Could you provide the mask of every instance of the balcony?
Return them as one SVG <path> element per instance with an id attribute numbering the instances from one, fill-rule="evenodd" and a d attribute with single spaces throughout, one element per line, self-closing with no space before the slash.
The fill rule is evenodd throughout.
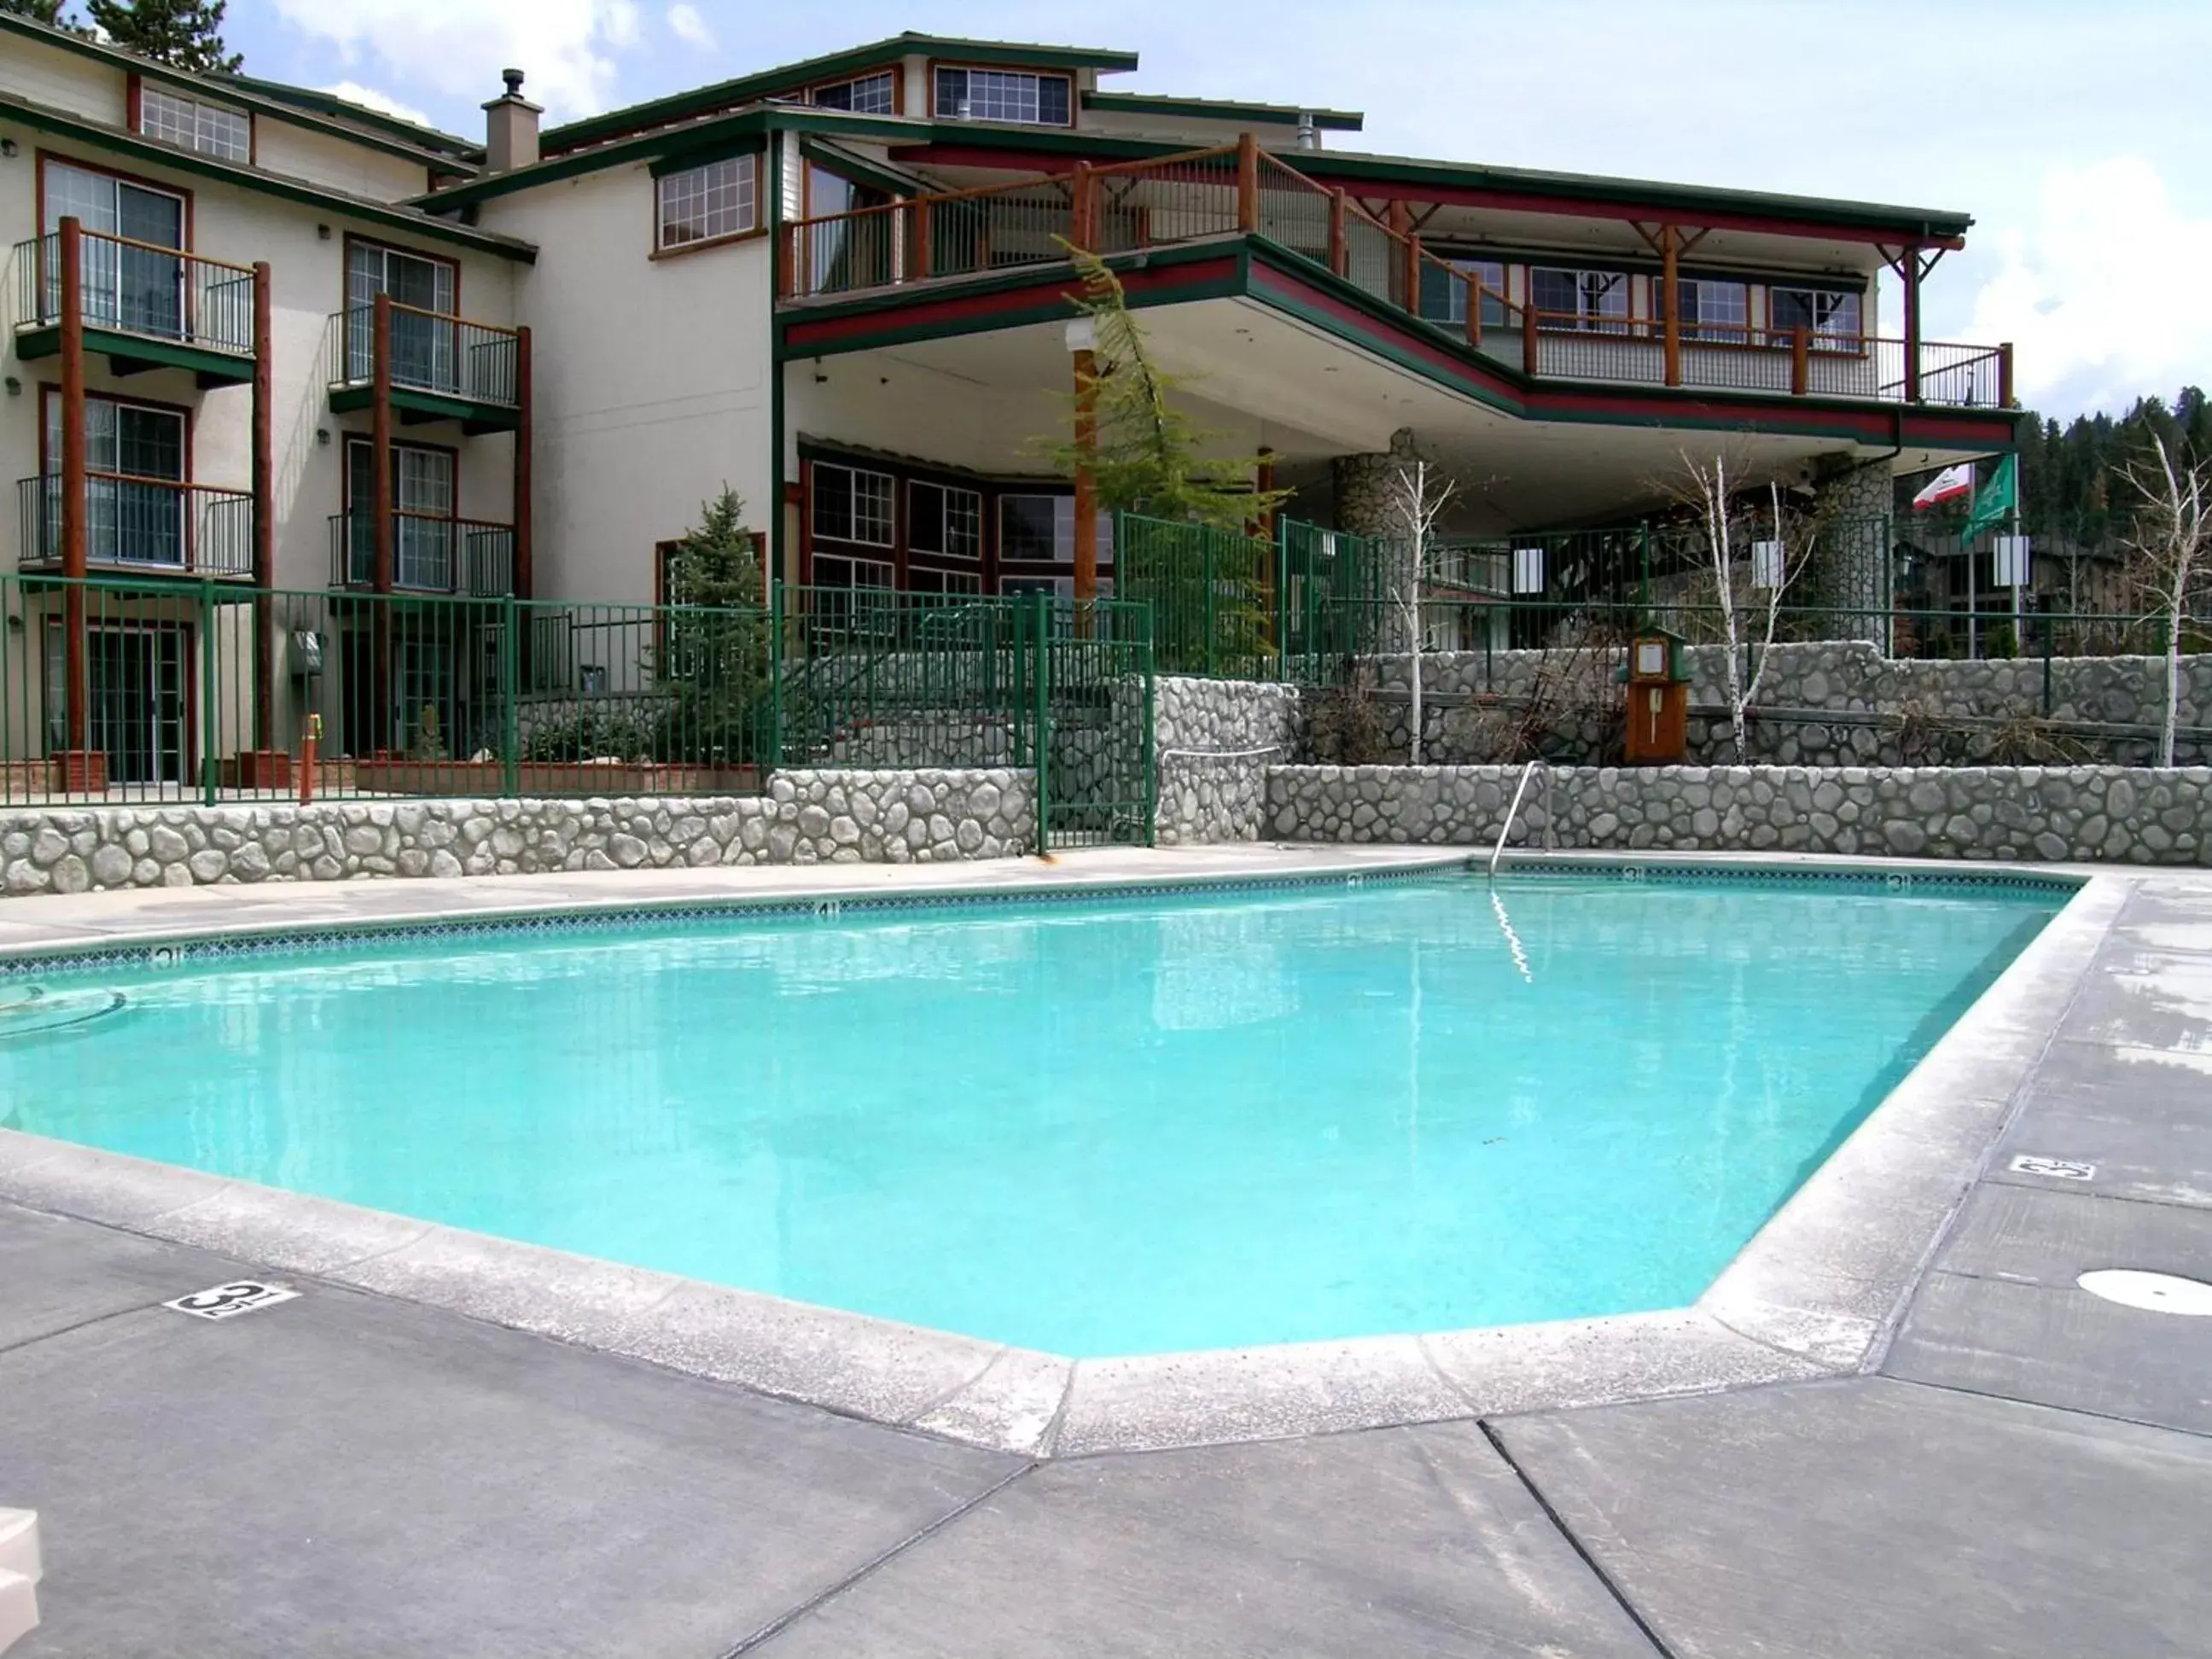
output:
<path id="1" fill-rule="evenodd" d="M 372 410 L 375 402 L 380 360 L 386 365 L 391 404 L 403 423 L 457 420 L 471 434 L 519 428 L 526 386 L 525 334 L 379 298 L 374 304 L 349 307 L 330 318 L 329 405 L 337 413 Z"/>
<path id="2" fill-rule="evenodd" d="M 63 230 L 15 245 L 15 283 L 12 320 L 15 353 L 26 362 L 59 356 L 71 295 L 82 323 L 85 349 L 103 356 L 118 376 L 168 367 L 191 371 L 202 388 L 251 382 L 255 362 L 255 270 L 200 257 L 189 252 L 76 228 L 73 222 Z M 64 259 L 64 243 L 71 239 L 76 246 L 74 262 Z"/>
<path id="3" fill-rule="evenodd" d="M 249 580 L 252 573 L 252 499 L 249 494 L 179 482 L 94 472 L 86 477 L 84 507 L 86 568 L 89 570 Z M 60 572 L 65 566 L 63 526 L 64 486 L 58 474 L 19 480 L 21 569 Z"/>
<path id="4" fill-rule="evenodd" d="M 514 537 L 513 526 L 394 509 L 390 517 L 391 571 L 387 591 L 473 598 L 502 598 L 513 595 Z M 378 580 L 375 516 L 372 511 L 332 514 L 329 520 L 332 589 L 385 592 L 388 585 Z"/>
<path id="5" fill-rule="evenodd" d="M 784 304 L 894 294 L 910 286 L 1065 264 L 1063 241 L 1109 256 L 1217 240 L 1255 237 L 1334 276 L 1429 331 L 1537 382 L 1601 382 L 1678 391 L 1809 398 L 1969 409 L 2013 407 L 2011 349 L 1812 331 L 1724 328 L 1694 322 L 1546 313 L 1514 302 L 1349 199 L 1249 143 L 969 190 L 915 197 L 786 225 L 779 259 Z"/>

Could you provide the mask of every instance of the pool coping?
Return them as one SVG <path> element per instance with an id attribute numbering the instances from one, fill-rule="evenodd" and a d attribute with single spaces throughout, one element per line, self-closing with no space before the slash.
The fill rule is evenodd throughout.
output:
<path id="1" fill-rule="evenodd" d="M 1572 1321 L 1128 1358 L 1073 1359 L 599 1260 L 0 1127 L 0 1199 L 225 1255 L 300 1280 L 383 1294 L 872 1420 L 1041 1459 L 1250 1440 L 1667 1396 L 1851 1373 L 1877 1364 L 1905 1304 L 1977 1176 L 2130 890 L 2126 877 L 2038 866 L 1747 854 L 1519 854 L 1512 867 L 1624 876 L 1782 872 L 1960 882 L 2081 881 L 2072 898 L 1690 1307 Z M 1483 863 L 1459 850 L 1315 871 L 1090 880 L 1058 872 L 978 892 L 934 887 L 865 896 L 896 907 L 1344 884 L 1351 878 L 1413 878 Z M 162 945 L 281 936 L 295 950 L 423 925 L 381 918 L 358 927 L 188 929 L 131 939 L 135 960 Z M 662 904 L 610 902 L 564 908 L 583 926 L 697 908 L 677 899 Z M 7 961 L 80 965 L 102 951 L 0 946 Z M 716 914 L 786 913 L 810 897 L 796 892 L 719 906 Z M 452 917 L 456 927 L 539 914 L 538 906 Z M 856 896 L 825 888 L 815 902 Z"/>

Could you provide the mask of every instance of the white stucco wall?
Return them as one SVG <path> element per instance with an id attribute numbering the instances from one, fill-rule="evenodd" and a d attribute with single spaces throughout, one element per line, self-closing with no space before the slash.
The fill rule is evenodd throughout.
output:
<path id="1" fill-rule="evenodd" d="M 319 130 L 293 125 L 266 115 L 255 115 L 255 162 L 260 168 L 381 201 L 397 201 L 422 194 L 430 185 L 426 161 L 409 159 L 355 143 Z"/>
<path id="2" fill-rule="evenodd" d="M 609 169 L 487 201 L 480 223 L 538 244 L 540 260 L 520 281 L 520 319 L 558 348 L 537 354 L 534 532 L 538 595 L 644 603 L 653 598 L 653 544 L 681 535 L 696 521 L 700 505 L 726 483 L 744 497 L 751 526 L 767 528 L 776 501 L 769 453 L 770 261 L 768 239 L 759 237 L 653 259 L 653 181 L 643 165 Z"/>

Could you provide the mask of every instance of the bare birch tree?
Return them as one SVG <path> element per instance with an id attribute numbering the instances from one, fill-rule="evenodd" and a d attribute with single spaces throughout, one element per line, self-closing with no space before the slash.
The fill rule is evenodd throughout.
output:
<path id="1" fill-rule="evenodd" d="M 1431 467 L 1425 459 L 1397 470 L 1392 492 L 1391 515 L 1406 546 L 1403 565 L 1393 584 L 1393 602 L 1402 623 L 1408 655 L 1410 764 L 1422 764 L 1424 732 L 1422 590 L 1429 572 L 1431 546 L 1436 525 L 1458 491 L 1456 483 Z"/>
<path id="2" fill-rule="evenodd" d="M 1717 455 L 1709 467 L 1684 454 L 1684 465 L 1692 490 L 1688 497 L 1700 511 L 1725 647 L 1725 682 L 1736 763 L 1748 764 L 1747 714 L 1759 693 L 1787 590 L 1809 562 L 1814 532 L 1785 511 L 1778 484 L 1768 484 L 1771 534 L 1756 538 L 1756 522 L 1742 527 L 1752 533 L 1748 568 L 1740 573 L 1735 560 L 1736 523 L 1730 511 L 1730 475 L 1727 456 Z M 1761 569 L 1756 547 L 1760 540 L 1771 540 L 1779 550 L 1772 568 Z M 1759 649 L 1747 674 L 1744 660 L 1747 629 L 1757 632 Z"/>
<path id="3" fill-rule="evenodd" d="M 2212 533 L 2205 517 L 2206 499 L 2212 496 L 2212 461 L 2175 456 L 2160 434 L 2151 434 L 2152 456 L 2123 467 L 2123 474 L 2146 504 L 2127 541 L 2138 581 L 2154 604 L 2164 625 L 2166 669 L 2159 764 L 2165 769 L 2174 766 L 2179 708 L 2180 656 L 2191 600 L 2200 595 L 2212 570 Z"/>

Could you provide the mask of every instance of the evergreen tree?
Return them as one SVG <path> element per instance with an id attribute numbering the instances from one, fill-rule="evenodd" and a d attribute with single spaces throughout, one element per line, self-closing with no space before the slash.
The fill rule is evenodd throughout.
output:
<path id="1" fill-rule="evenodd" d="M 242 66 L 242 56 L 228 52 L 220 33 L 227 9 L 227 0 L 87 0 L 90 19 L 115 45 L 189 71 L 203 73 L 234 73 Z"/>
<path id="2" fill-rule="evenodd" d="M 700 525 L 686 535 L 672 555 L 666 577 L 668 612 L 663 619 L 660 671 L 673 693 L 659 750 L 663 759 L 703 763 L 734 763 L 757 757 L 763 734 L 761 714 L 769 686 L 769 624 L 765 607 L 763 580 L 753 534 L 744 526 L 744 503 L 726 486 L 718 497 L 702 504 Z"/>
<path id="3" fill-rule="evenodd" d="M 1104 511 L 1126 511 L 1243 533 L 1249 524 L 1286 499 L 1288 491 L 1260 494 L 1253 486 L 1258 458 L 1205 459 L 1199 453 L 1207 437 L 1170 398 L 1179 384 L 1154 363 L 1144 333 L 1127 307 L 1123 287 L 1102 258 L 1064 243 L 1083 282 L 1083 293 L 1074 304 L 1095 325 L 1097 374 L 1095 460 L 1071 441 L 1054 446 L 1050 454 L 1060 471 L 1072 473 L 1081 462 L 1090 459 L 1099 506 Z"/>
<path id="4" fill-rule="evenodd" d="M 28 17 L 35 21 L 52 25 L 61 26 L 64 21 L 60 15 L 64 0 L 0 0 L 0 11 Z"/>

